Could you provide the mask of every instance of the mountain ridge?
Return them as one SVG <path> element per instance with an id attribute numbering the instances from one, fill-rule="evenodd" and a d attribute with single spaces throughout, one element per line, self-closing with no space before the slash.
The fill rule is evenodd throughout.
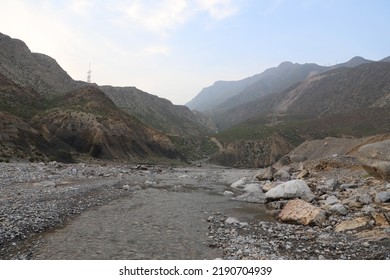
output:
<path id="1" fill-rule="evenodd" d="M 260 97 L 270 94 L 277 93 L 284 90 L 289 87 L 314 75 L 333 69 L 345 67 L 354 67 L 366 63 L 373 62 L 358 56 L 356 56 L 349 60 L 349 61 L 331 66 L 323 66 L 313 63 L 307 63 L 301 64 L 288 61 L 282 62 L 278 66 L 269 68 L 258 74 L 236 81 L 215 82 L 212 86 L 205 88 L 186 105 L 193 110 L 198 110 L 210 116 L 213 120 L 218 119 L 219 114 L 236 106 L 250 102 Z M 223 83 L 224 87 L 218 86 L 218 83 Z M 210 93 L 214 93 L 215 97 L 210 97 Z M 218 102 L 208 100 L 218 99 Z M 245 84 L 249 79 L 251 83 Z"/>
<path id="2" fill-rule="evenodd" d="M 149 123 L 145 124 L 132 114 L 131 110 L 123 111 L 96 85 L 80 81 L 74 81 L 53 58 L 43 54 L 32 53 L 26 44 L 22 41 L 0 33 L 0 112 L 3 116 L 0 122 L 0 127 L 5 128 L 0 133 L 0 159 L 28 158 L 32 160 L 46 160 L 50 158 L 61 160 L 70 161 L 81 156 L 100 159 L 143 160 L 152 159 L 185 160 L 184 156 L 180 153 L 163 129 L 156 129 Z M 187 136 L 196 135 L 203 137 L 207 132 L 205 118 L 202 125 L 196 122 L 199 117 L 191 112 L 188 108 L 174 105 L 169 101 L 138 90 L 140 97 L 134 106 L 147 112 L 151 116 L 153 112 L 145 100 L 154 99 L 157 107 L 161 104 L 170 105 L 169 110 L 161 111 L 159 117 L 161 121 L 169 113 L 178 115 L 178 119 L 185 119 L 184 124 L 190 124 L 187 130 L 182 127 L 179 131 Z M 189 133 L 192 128 L 193 134 Z"/>

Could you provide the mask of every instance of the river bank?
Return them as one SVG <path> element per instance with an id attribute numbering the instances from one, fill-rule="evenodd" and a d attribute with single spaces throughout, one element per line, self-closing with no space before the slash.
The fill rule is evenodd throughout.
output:
<path id="1" fill-rule="evenodd" d="M 7 259 L 255 259 L 389 259 L 389 250 L 388 202 L 376 201 L 378 194 L 387 192 L 388 184 L 362 175 L 362 170 L 337 169 L 327 168 L 322 170 L 308 169 L 304 178 L 312 193 L 308 201 L 326 213 L 321 224 L 297 225 L 276 222 L 283 208 L 292 199 L 263 200 L 267 193 L 267 188 L 274 188 L 286 181 L 295 180 L 302 172 L 291 167 L 270 180 L 260 181 L 254 177 L 259 170 L 243 169 L 229 169 L 216 166 L 190 167 L 181 167 L 126 165 L 67 164 L 53 162 L 49 163 L 1 163 L 0 191 L 0 259 Z M 364 224 L 354 228 L 336 229 L 341 223 L 363 217 Z M 331 208 L 339 208 L 340 213 L 332 212 Z M 345 207 L 332 207 L 339 204 Z"/>

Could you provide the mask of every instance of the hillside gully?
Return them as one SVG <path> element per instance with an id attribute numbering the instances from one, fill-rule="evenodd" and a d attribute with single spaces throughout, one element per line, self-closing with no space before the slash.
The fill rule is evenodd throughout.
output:
<path id="1" fill-rule="evenodd" d="M 280 222 L 280 210 L 287 203 L 286 199 L 274 200 L 266 197 L 267 189 L 282 183 L 281 179 L 295 180 L 298 174 L 291 166 L 279 179 L 260 181 L 255 176 L 260 170 L 246 169 L 229 169 L 211 165 L 179 167 L 106 164 L 66 164 L 52 162 L 48 163 L 0 163 L 0 185 L 1 191 L 0 206 L 0 259 L 224 259 L 390 259 L 389 248 L 388 203 L 362 203 L 367 185 L 378 195 L 390 190 L 390 185 L 371 178 L 359 179 L 363 170 L 332 173 L 333 171 L 313 172 L 302 181 L 306 182 L 311 192 L 311 203 L 326 214 L 319 223 L 315 220 L 307 225 L 300 225 Z M 344 191 L 319 192 L 337 186 Z M 338 208 L 333 206 L 341 203 L 345 209 Z"/>

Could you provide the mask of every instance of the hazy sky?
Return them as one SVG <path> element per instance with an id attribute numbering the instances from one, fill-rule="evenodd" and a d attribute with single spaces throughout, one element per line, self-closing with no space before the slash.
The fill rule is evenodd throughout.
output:
<path id="1" fill-rule="evenodd" d="M 261 72 L 286 60 L 299 63 L 311 62 L 327 65 L 343 62 L 357 55 L 370 59 L 378 60 L 390 55 L 390 0 L 384 0 L 181 0 L 57 0 L 0 0 L 0 32 L 25 41 L 32 51 L 46 54 L 52 57 L 76 80 L 86 80 L 89 62 L 92 66 L 92 81 L 100 85 L 134 86 L 148 92 L 168 99 L 177 104 L 184 104 L 194 97 L 202 88 L 210 85 L 217 80 L 238 80 Z"/>

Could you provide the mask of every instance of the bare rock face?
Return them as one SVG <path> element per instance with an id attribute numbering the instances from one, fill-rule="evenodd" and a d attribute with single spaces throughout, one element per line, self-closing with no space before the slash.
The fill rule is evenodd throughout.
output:
<path id="1" fill-rule="evenodd" d="M 388 141 L 384 141 L 365 145 L 360 148 L 358 152 L 358 158 L 362 164 L 363 168 L 371 175 L 378 179 L 390 181 L 390 140 L 386 140 Z"/>
<path id="2" fill-rule="evenodd" d="M 283 199 L 300 198 L 309 197 L 313 195 L 310 189 L 304 180 L 293 180 L 281 184 L 269 190 L 266 194 L 267 200 L 269 201 Z"/>
<path id="3" fill-rule="evenodd" d="M 317 207 L 316 207 L 309 203 L 300 199 L 296 199 L 288 202 L 279 215 L 279 219 L 283 222 L 290 223 L 306 225 L 320 225 L 326 220 L 326 215 L 325 211 Z"/>
<path id="4" fill-rule="evenodd" d="M 239 140 L 232 142 L 226 142 L 223 146 L 223 150 L 216 154 L 211 158 L 211 162 L 224 166 L 239 167 L 252 167 L 261 168 L 269 166 L 278 161 L 281 157 L 290 152 L 294 147 L 276 132 L 272 135 L 260 140 Z"/>

